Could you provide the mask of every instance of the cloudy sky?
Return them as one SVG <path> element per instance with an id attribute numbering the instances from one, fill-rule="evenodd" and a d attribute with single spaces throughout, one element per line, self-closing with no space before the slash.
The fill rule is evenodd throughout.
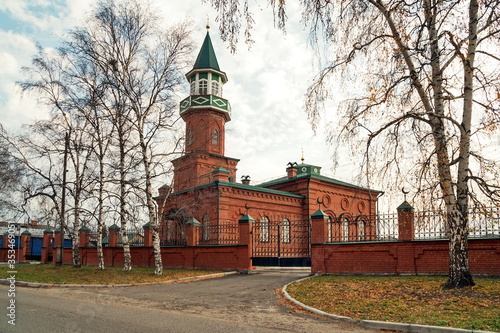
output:
<path id="1" fill-rule="evenodd" d="M 302 108 L 304 92 L 317 70 L 312 51 L 307 42 L 307 32 L 300 23 L 300 12 L 289 7 L 288 31 L 286 35 L 272 27 L 272 10 L 266 7 L 255 13 L 255 30 L 252 35 L 255 42 L 251 50 L 241 42 L 235 55 L 230 53 L 227 45 L 219 39 L 215 11 L 200 0 L 158 1 L 152 2 L 162 10 L 166 26 L 185 20 L 192 21 L 194 28 L 193 40 L 198 44 L 192 58 L 194 62 L 206 32 L 205 27 L 208 17 L 212 25 L 211 36 L 221 69 L 227 73 L 229 81 L 224 88 L 224 96 L 232 104 L 232 121 L 227 124 L 226 147 L 226 156 L 240 159 L 238 177 L 249 174 L 255 183 L 284 175 L 287 162 L 299 162 L 303 151 L 305 162 L 323 167 L 323 174 L 351 182 L 356 165 L 347 160 L 335 170 L 331 161 L 332 149 L 325 141 L 324 126 L 320 125 L 315 136 Z M 20 67 L 30 65 L 30 57 L 36 53 L 35 42 L 45 47 L 58 46 L 58 38 L 63 37 L 66 30 L 83 23 L 95 0 L 1 0 L 0 5 L 0 121 L 7 130 L 14 131 L 23 124 L 43 115 L 43 111 L 29 98 L 22 98 L 14 83 L 21 78 Z"/>

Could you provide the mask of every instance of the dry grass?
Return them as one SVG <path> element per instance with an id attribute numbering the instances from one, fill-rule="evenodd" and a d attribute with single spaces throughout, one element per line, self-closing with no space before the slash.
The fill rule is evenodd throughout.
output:
<path id="1" fill-rule="evenodd" d="M 79 268 L 75 268 L 70 265 L 56 266 L 51 264 L 41 265 L 16 265 L 16 280 L 20 281 L 44 283 L 59 284 L 126 284 L 143 283 L 160 282 L 168 280 L 190 277 L 194 277 L 208 274 L 219 273 L 219 271 L 176 269 L 165 269 L 163 275 L 154 275 L 154 268 L 135 267 L 130 271 L 126 272 L 120 267 L 108 267 L 104 270 L 100 270 L 92 266 L 83 266 Z M 0 278 L 4 279 L 8 277 L 7 271 L 12 271 L 6 266 L 0 266 Z"/>
<path id="2" fill-rule="evenodd" d="M 349 317 L 359 320 L 374 320 L 442 326 L 469 329 L 496 331 L 500 331 L 500 279 L 490 278 L 475 278 L 476 286 L 457 290 L 444 290 L 442 287 L 447 278 L 442 277 L 378 277 L 340 276 L 325 275 L 315 277 L 289 286 L 287 290 L 291 296 L 303 303 L 330 313 Z"/>

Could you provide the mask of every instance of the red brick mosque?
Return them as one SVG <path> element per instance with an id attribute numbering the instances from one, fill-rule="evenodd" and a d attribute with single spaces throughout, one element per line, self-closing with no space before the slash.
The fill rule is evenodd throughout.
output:
<path id="1" fill-rule="evenodd" d="M 357 223 L 357 230 L 349 230 L 349 221 L 376 214 L 377 199 L 381 192 L 364 188 L 321 175 L 321 167 L 303 163 L 289 163 L 284 168 L 284 176 L 261 184 L 251 184 L 248 176 L 237 176 L 238 158 L 225 156 L 225 124 L 230 121 L 232 112 L 229 101 L 223 97 L 223 87 L 228 81 L 227 74 L 220 69 L 208 31 L 193 68 L 186 75 L 190 88 L 190 95 L 180 103 L 180 114 L 185 123 L 185 147 L 183 156 L 173 160 L 174 174 L 172 187 L 166 185 L 160 188 L 157 200 L 161 225 L 160 237 L 163 245 L 174 245 L 183 238 L 182 234 L 186 223 L 200 223 L 200 242 L 212 240 L 215 229 L 219 238 L 225 236 L 220 233 L 230 233 L 241 218 L 248 217 L 255 220 L 254 251 L 262 250 L 262 257 L 275 257 L 267 248 L 272 243 L 279 248 L 282 257 L 294 257 L 307 258 L 310 245 L 309 235 L 311 214 L 321 208 L 331 219 L 346 221 L 343 233 L 359 236 L 360 240 L 364 240 L 365 229 L 371 226 Z"/>

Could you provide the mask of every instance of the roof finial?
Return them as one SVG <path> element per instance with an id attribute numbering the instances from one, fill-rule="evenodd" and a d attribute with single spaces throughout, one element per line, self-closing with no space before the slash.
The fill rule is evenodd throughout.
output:
<path id="1" fill-rule="evenodd" d="M 206 13 L 207 17 L 207 23 L 206 27 L 207 31 L 210 29 L 209 19 L 209 15 L 207 14 Z"/>
<path id="2" fill-rule="evenodd" d="M 304 163 L 305 159 L 304 156 L 303 146 L 302 149 L 302 154 L 301 161 L 303 165 Z"/>

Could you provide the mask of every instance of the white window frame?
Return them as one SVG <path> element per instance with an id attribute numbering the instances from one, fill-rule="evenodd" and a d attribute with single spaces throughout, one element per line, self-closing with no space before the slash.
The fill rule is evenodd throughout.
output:
<path id="1" fill-rule="evenodd" d="M 215 128 L 212 132 L 212 144 L 214 145 L 218 145 L 219 143 L 219 131 L 216 129 Z"/>
<path id="2" fill-rule="evenodd" d="M 220 96 L 219 86 L 220 88 L 220 86 L 218 82 L 216 81 L 212 81 L 211 84 L 211 94 L 216 96 Z"/>
<path id="3" fill-rule="evenodd" d="M 345 217 L 342 221 L 342 241 L 344 242 L 348 242 L 349 240 L 349 220 L 346 218 Z"/>
<path id="4" fill-rule="evenodd" d="M 358 222 L 358 233 L 359 241 L 364 241 L 366 236 L 365 233 L 365 221 L 360 219 Z"/>
<path id="5" fill-rule="evenodd" d="M 260 226 L 259 241 L 262 243 L 268 243 L 269 241 L 269 219 L 265 216 L 263 216 L 260 221 Z"/>
<path id="6" fill-rule="evenodd" d="M 291 241 L 290 233 L 291 229 L 290 223 L 289 219 L 285 218 L 283 221 L 282 228 L 282 243 L 290 243 Z"/>
<path id="7" fill-rule="evenodd" d="M 198 83 L 198 89 L 199 95 L 208 95 L 208 80 L 206 79 L 200 79 Z"/>

